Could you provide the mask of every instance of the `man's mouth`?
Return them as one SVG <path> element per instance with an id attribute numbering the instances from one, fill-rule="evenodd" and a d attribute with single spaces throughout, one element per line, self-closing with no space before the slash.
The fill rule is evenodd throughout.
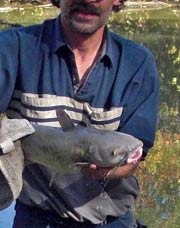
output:
<path id="1" fill-rule="evenodd" d="M 98 16 L 97 13 L 91 12 L 88 10 L 74 10 L 72 14 L 74 18 L 77 22 L 85 23 L 89 23 L 93 21 L 91 20 L 95 20 Z"/>
<path id="2" fill-rule="evenodd" d="M 101 12 L 100 9 L 97 8 L 93 6 L 85 4 L 74 4 L 73 6 L 72 4 L 71 10 L 70 10 L 72 14 L 75 14 L 87 16 L 100 16 Z"/>
<path id="3" fill-rule="evenodd" d="M 77 10 L 79 11 L 74 11 L 74 15 L 80 16 L 81 18 L 81 16 L 84 17 L 97 17 L 98 15 L 97 14 L 86 11 L 81 11 Z"/>

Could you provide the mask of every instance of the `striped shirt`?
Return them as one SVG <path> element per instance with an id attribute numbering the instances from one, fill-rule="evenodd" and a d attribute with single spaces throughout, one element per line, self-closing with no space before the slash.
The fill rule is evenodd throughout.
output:
<path id="1" fill-rule="evenodd" d="M 56 115 L 56 108 L 64 109 L 76 124 L 91 126 L 100 129 L 108 129 L 120 131 L 133 135 L 144 142 L 144 156 L 153 145 L 156 126 L 158 103 L 158 75 L 154 59 L 150 51 L 142 46 L 106 30 L 103 50 L 87 74 L 85 80 L 81 86 L 77 79 L 76 67 L 74 63 L 74 56 L 64 39 L 59 16 L 58 18 L 45 21 L 41 24 L 0 32 L 0 112 L 6 112 L 9 118 L 25 118 L 34 123 L 55 127 L 60 127 Z M 134 176 L 125 179 L 111 180 L 105 184 L 103 180 L 93 181 L 79 172 L 56 174 L 51 168 L 36 164 L 32 164 L 24 169 L 24 185 L 19 200 L 28 205 L 34 206 L 53 211 L 64 217 L 71 217 L 78 221 L 88 220 L 95 224 L 104 221 L 107 215 L 119 216 L 132 207 L 139 191 L 137 181 Z M 53 183 L 49 185 L 53 177 Z"/>

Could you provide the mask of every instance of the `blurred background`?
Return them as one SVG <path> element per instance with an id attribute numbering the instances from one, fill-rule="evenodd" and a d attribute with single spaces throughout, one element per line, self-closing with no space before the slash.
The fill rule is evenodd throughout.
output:
<path id="1" fill-rule="evenodd" d="M 110 19 L 108 25 L 110 29 L 121 35 L 134 40 L 142 44 L 151 49 L 156 59 L 160 77 L 160 109 L 159 113 L 158 126 L 154 148 L 150 152 L 146 162 L 142 162 L 141 166 L 143 170 L 138 170 L 137 174 L 140 184 L 141 192 L 134 210 L 137 218 L 141 218 L 148 227 L 153 228 L 180 228 L 180 132 L 180 4 L 179 0 L 161 2 L 156 0 L 151 2 L 145 1 L 139 1 L 127 2 L 125 7 L 121 12 L 113 14 Z M 42 22 L 44 19 L 56 17 L 59 13 L 58 9 L 50 5 L 48 0 L 46 1 L 16 0 L 12 1 L 8 0 L 0 0 L 0 28 L 1 30 L 22 25 L 28 25 Z M 7 209 L 0 212 L 0 228 L 11 228 L 14 214 L 14 204 Z"/>

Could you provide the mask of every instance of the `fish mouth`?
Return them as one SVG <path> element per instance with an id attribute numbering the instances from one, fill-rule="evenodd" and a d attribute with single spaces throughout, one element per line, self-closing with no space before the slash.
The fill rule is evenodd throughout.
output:
<path id="1" fill-rule="evenodd" d="M 143 153 L 143 149 L 142 146 L 140 146 L 134 150 L 128 158 L 127 161 L 128 165 L 130 163 L 134 163 L 134 164 L 138 162 L 141 158 Z"/>

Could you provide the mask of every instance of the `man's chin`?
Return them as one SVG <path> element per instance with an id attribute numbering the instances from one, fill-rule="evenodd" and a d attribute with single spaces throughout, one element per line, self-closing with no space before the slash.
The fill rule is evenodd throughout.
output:
<path id="1" fill-rule="evenodd" d="M 79 34 L 83 36 L 84 34 L 84 36 L 88 36 L 94 34 L 99 28 L 100 27 L 96 27 L 92 26 L 94 27 L 87 25 L 89 24 L 85 25 L 86 24 L 81 25 L 78 23 L 79 24 L 75 23 L 72 23 L 71 26 L 72 31 Z"/>

